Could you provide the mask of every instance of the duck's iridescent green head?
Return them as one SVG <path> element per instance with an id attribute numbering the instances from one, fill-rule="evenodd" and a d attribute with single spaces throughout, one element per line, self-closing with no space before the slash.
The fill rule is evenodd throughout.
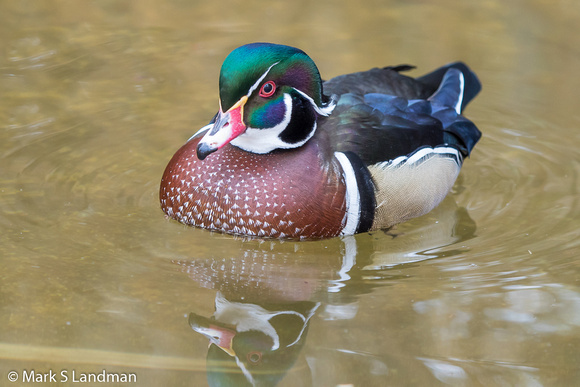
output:
<path id="1" fill-rule="evenodd" d="M 267 78 L 275 81 L 281 85 L 290 85 L 302 91 L 312 98 L 318 106 L 321 106 L 321 99 L 322 89 L 320 75 L 317 67 L 310 57 L 301 50 L 290 46 L 266 43 L 252 43 L 240 47 L 232 51 L 226 58 L 222 65 L 219 82 L 220 98 L 224 111 L 228 109 L 243 96 L 248 94 L 250 89 L 258 79 L 268 71 Z"/>
<path id="2" fill-rule="evenodd" d="M 322 83 L 318 69 L 310 57 L 299 49 L 287 46 L 267 43 L 253 43 L 237 48 L 229 54 L 222 65 L 219 82 L 220 110 L 214 122 L 207 127 L 208 132 L 199 143 L 197 152 L 200 160 L 229 143 L 252 153 L 267 153 L 275 149 L 298 148 L 311 138 L 316 129 L 316 120 L 319 115 L 328 115 L 334 107 L 334 101 L 324 104 L 322 94 Z"/>

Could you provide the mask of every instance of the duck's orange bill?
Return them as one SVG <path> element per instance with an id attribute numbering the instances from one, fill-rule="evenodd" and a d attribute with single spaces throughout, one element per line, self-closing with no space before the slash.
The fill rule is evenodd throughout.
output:
<path id="1" fill-rule="evenodd" d="M 246 130 L 246 126 L 243 121 L 243 112 L 244 106 L 248 100 L 247 96 L 244 96 L 226 112 L 222 112 L 221 103 L 220 104 L 220 110 L 213 127 L 205 135 L 198 144 L 197 149 L 197 156 L 201 161 L 208 155 L 216 151 L 224 146 L 240 135 Z"/>

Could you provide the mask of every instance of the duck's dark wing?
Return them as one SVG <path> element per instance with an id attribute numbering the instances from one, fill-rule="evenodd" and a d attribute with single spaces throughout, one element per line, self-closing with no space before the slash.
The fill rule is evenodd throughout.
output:
<path id="1" fill-rule="evenodd" d="M 330 143 L 335 145 L 333 151 L 345 152 L 349 151 L 358 155 L 366 165 L 393 159 L 400 156 L 409 154 L 423 146 L 436 146 L 444 143 L 443 136 L 444 132 L 441 123 L 432 117 L 414 117 L 405 113 L 401 114 L 386 113 L 367 104 L 362 97 L 349 94 L 344 94 L 332 114 L 321 122 L 320 129 L 325 131 L 330 138 Z"/>
<path id="2" fill-rule="evenodd" d="M 410 154 L 420 148 L 447 145 L 458 149 L 464 156 L 468 155 L 481 135 L 475 125 L 460 114 L 462 108 L 480 87 L 476 77 L 462 64 L 452 64 L 423 77 L 425 82 L 406 77 L 391 69 L 387 71 L 374 69 L 364 73 L 350 74 L 332 79 L 324 84 L 325 90 L 345 91 L 348 86 L 354 89 L 342 94 L 335 109 L 330 116 L 321 120 L 320 127 L 331 139 L 330 143 L 335 144 L 335 151 L 344 152 L 350 151 L 356 154 L 368 165 Z M 470 77 L 466 83 L 464 71 L 469 71 Z M 454 66 L 463 66 L 465 69 L 458 69 Z M 466 98 L 466 87 L 470 90 Z"/>

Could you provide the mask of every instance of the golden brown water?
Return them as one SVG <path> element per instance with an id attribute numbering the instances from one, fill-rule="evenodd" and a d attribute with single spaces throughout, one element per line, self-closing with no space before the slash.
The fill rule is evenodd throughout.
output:
<path id="1" fill-rule="evenodd" d="M 580 5 L 576 0 L 511 2 L 492 1 L 446 1 L 193 2 L 183 1 L 4 1 L 0 8 L 0 385 L 33 385 L 22 381 L 24 369 L 67 375 L 71 386 L 73 373 L 135 373 L 139 382 L 120 385 L 158 386 L 207 385 L 207 370 L 227 369 L 242 377 L 227 356 L 208 348 L 208 339 L 189 328 L 188 315 L 211 317 L 216 298 L 306 316 L 307 329 L 290 322 L 280 324 L 299 339 L 291 351 L 274 353 L 254 379 L 279 386 L 428 386 L 565 386 L 580 385 L 580 154 Z M 245 240 L 181 226 L 164 218 L 157 201 L 159 179 L 172 153 L 214 114 L 217 108 L 217 78 L 222 60 L 232 48 L 251 41 L 269 41 L 301 47 L 315 59 L 324 78 L 377 66 L 404 63 L 417 65 L 416 76 L 453 60 L 465 60 L 480 76 L 484 89 L 465 112 L 483 131 L 483 138 L 465 165 L 452 194 L 432 213 L 397 227 L 395 236 L 381 232 L 319 242 L 288 242 Z M 9 384 L 9 371 L 16 371 L 19 381 Z"/>

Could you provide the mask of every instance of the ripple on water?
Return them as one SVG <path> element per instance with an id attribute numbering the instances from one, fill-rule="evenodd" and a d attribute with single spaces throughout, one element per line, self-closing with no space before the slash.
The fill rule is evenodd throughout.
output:
<path id="1" fill-rule="evenodd" d="M 580 212 L 577 195 L 580 164 L 575 152 L 569 149 L 570 145 L 561 141 L 557 134 L 544 133 L 540 136 L 513 129 L 504 129 L 489 132 L 480 145 L 478 153 L 474 151 L 473 160 L 468 160 L 464 171 L 462 184 L 468 187 L 459 199 L 466 204 L 466 208 L 479 226 L 478 244 L 494 254 L 498 254 L 526 256 L 550 250 L 554 252 L 562 250 L 564 241 L 577 243 L 580 235 L 573 223 Z M 540 128 L 531 128 L 531 132 L 544 129 Z M 575 236 L 571 239 L 563 236 L 570 234 Z M 477 254 L 487 253 L 478 248 Z"/>

